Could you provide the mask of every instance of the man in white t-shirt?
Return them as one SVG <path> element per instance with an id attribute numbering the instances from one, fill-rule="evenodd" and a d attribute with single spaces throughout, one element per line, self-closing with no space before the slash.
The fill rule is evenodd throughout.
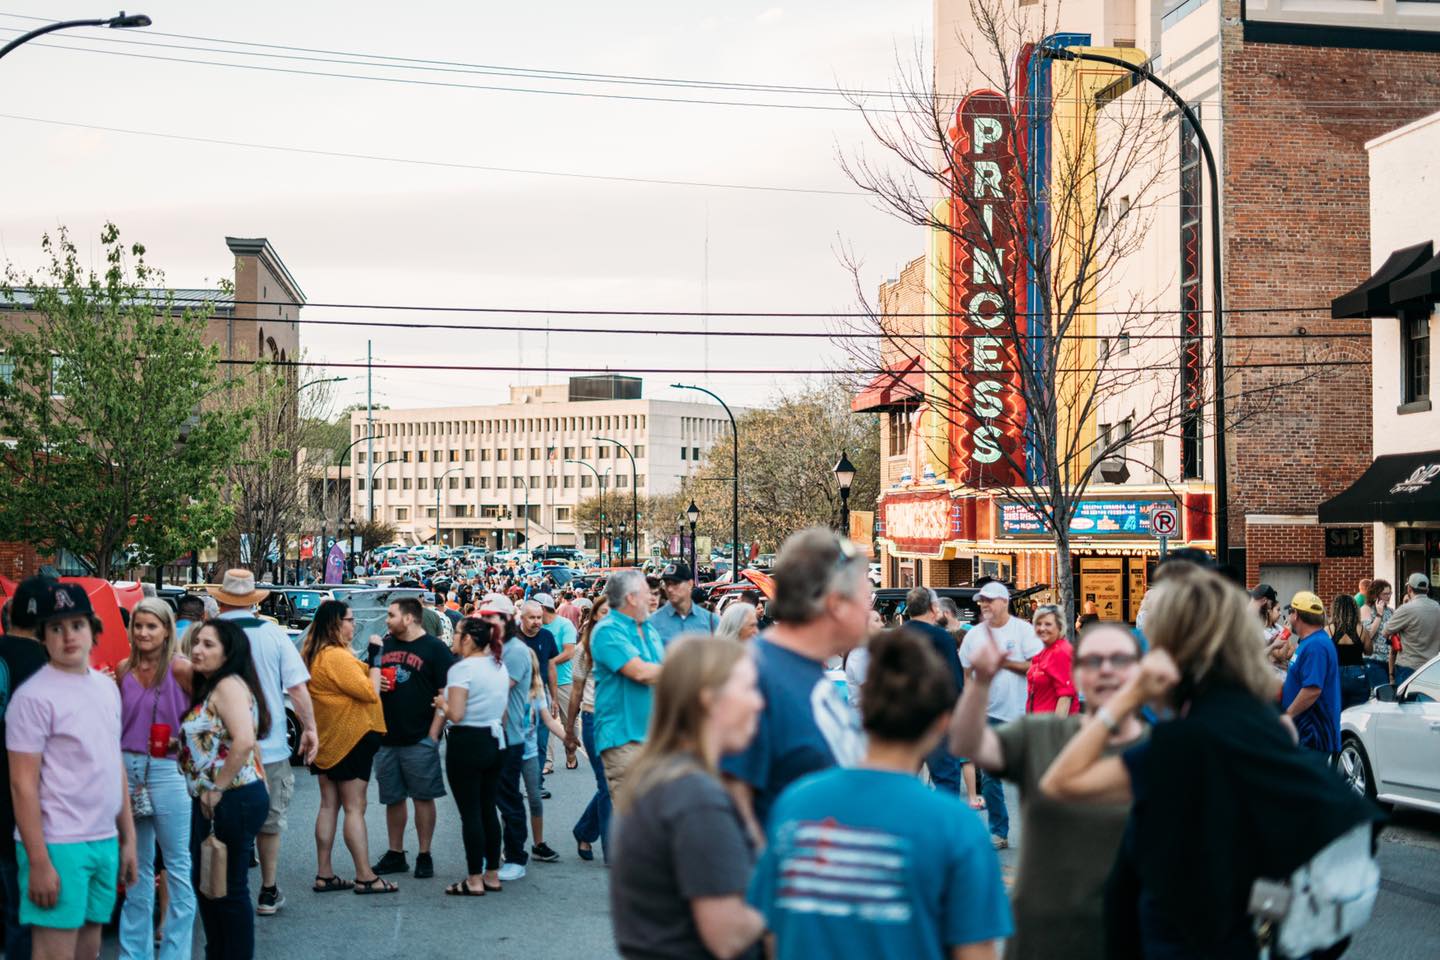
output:
<path id="1" fill-rule="evenodd" d="M 1024 713 L 1027 693 L 1026 675 L 1030 660 L 1044 648 L 1030 622 L 1012 616 L 1009 611 L 1010 593 L 1003 583 L 992 581 L 982 586 L 974 601 L 981 610 L 981 620 L 966 635 L 959 652 L 961 663 L 966 670 L 970 669 L 974 653 L 980 643 L 993 643 L 1006 654 L 1003 669 L 995 676 L 990 688 L 987 709 L 987 721 L 993 726 L 1018 719 Z M 1008 847 L 1009 820 L 1001 781 L 982 770 L 980 774 L 980 789 L 986 804 L 992 843 L 998 850 Z"/>

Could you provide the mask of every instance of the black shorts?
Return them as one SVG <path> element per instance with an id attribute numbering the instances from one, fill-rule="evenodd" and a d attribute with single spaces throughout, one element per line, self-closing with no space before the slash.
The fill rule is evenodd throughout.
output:
<path id="1" fill-rule="evenodd" d="M 365 734 L 357 744 L 339 761 L 328 769 L 321 769 L 311 764 L 310 770 L 313 775 L 323 774 L 335 783 L 353 780 L 369 781 L 375 756 L 381 744 L 381 733 L 372 731 Z"/>

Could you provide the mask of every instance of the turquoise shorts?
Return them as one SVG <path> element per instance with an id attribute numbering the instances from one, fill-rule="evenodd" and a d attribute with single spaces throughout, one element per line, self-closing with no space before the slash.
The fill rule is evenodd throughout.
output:
<path id="1" fill-rule="evenodd" d="M 78 929 L 88 923 L 106 924 L 110 921 L 116 901 L 119 864 L 118 836 L 96 841 L 47 844 L 49 856 L 59 878 L 59 894 L 56 904 L 47 910 L 36 906 L 29 896 L 29 860 L 23 843 L 16 843 L 20 895 L 19 918 L 21 924 L 56 929 Z"/>

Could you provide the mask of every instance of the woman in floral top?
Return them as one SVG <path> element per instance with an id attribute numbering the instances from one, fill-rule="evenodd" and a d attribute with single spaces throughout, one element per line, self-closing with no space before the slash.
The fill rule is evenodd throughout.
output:
<path id="1" fill-rule="evenodd" d="M 226 896 L 214 900 L 198 896 L 199 910 L 207 942 L 207 955 L 248 960 L 254 955 L 254 911 L 248 889 L 249 853 L 269 810 L 269 800 L 256 743 L 268 732 L 271 720 L 253 666 L 248 639 L 243 628 L 229 621 L 212 619 L 198 631 L 191 654 L 194 675 L 192 707 L 183 720 L 180 761 L 192 798 L 191 844 L 193 881 L 199 890 L 200 846 L 211 832 L 228 847 Z"/>

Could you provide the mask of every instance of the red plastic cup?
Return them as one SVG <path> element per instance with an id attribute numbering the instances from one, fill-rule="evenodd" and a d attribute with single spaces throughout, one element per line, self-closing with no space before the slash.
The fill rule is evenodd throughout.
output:
<path id="1" fill-rule="evenodd" d="M 163 758 L 168 754 L 171 736 L 171 727 L 167 724 L 156 723 L 151 725 L 149 735 L 149 751 L 152 757 Z"/>
<path id="2" fill-rule="evenodd" d="M 386 680 L 386 689 L 393 689 L 395 685 L 396 681 L 397 668 L 393 666 L 381 667 L 382 677 Z"/>

